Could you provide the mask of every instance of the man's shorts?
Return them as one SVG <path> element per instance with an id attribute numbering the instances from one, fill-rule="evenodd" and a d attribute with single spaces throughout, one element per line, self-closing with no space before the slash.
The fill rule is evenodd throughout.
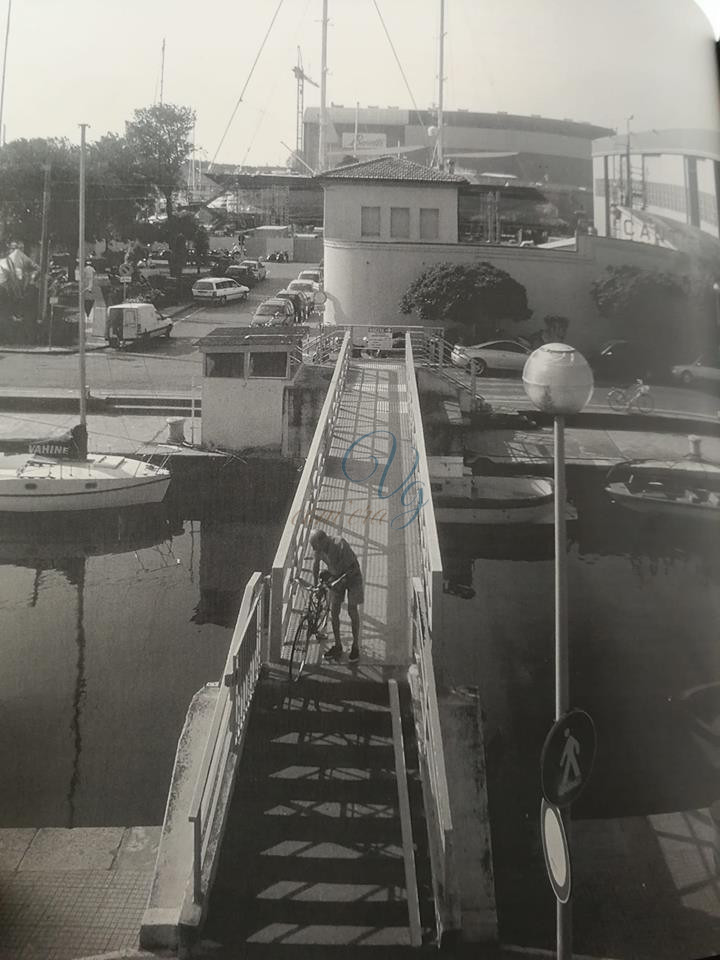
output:
<path id="1" fill-rule="evenodd" d="M 331 588 L 333 596 L 337 602 L 342 603 L 347 592 L 348 605 L 358 606 L 364 604 L 364 584 L 362 574 L 358 573 L 341 582 L 338 586 Z"/>

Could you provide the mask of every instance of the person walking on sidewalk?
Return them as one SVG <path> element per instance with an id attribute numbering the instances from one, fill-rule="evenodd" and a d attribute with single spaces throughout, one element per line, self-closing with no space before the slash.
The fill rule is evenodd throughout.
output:
<path id="1" fill-rule="evenodd" d="M 327 659 L 339 659 L 344 652 L 340 639 L 339 615 L 346 593 L 348 609 L 352 632 L 352 644 L 349 654 L 349 662 L 357 662 L 359 658 L 359 640 L 360 616 L 358 608 L 364 601 L 364 583 L 357 556 L 345 539 L 338 537 L 330 537 L 324 530 L 315 530 L 310 537 L 310 543 L 314 551 L 313 575 L 315 584 L 319 582 L 321 562 L 325 564 L 330 578 L 330 617 L 334 640 L 334 645 L 326 650 L 323 656 Z"/>

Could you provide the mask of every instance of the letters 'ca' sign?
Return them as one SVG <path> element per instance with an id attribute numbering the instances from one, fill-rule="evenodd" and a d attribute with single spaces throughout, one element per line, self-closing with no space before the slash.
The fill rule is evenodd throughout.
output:
<path id="1" fill-rule="evenodd" d="M 595 758 L 596 744 L 595 728 L 591 717 L 583 710 L 572 710 L 555 722 L 546 738 L 541 755 L 541 778 L 543 795 L 549 803 L 564 807 L 576 800 L 584 788 L 590 776 Z"/>

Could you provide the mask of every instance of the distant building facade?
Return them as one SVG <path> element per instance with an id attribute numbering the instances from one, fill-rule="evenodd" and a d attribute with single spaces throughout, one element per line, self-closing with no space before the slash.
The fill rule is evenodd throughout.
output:
<path id="1" fill-rule="evenodd" d="M 529 185 L 545 187 L 551 184 L 592 190 L 592 140 L 610 135 L 613 130 L 589 123 L 504 113 L 485 113 L 462 110 L 450 110 L 443 113 L 443 151 L 445 159 L 454 161 L 457 172 L 508 176 Z M 391 107 L 367 107 L 357 110 L 332 104 L 327 111 L 326 145 L 327 149 L 326 166 L 333 169 L 347 154 L 363 160 L 389 154 L 400 155 L 426 165 L 431 163 L 435 140 L 428 132 L 437 122 L 436 112 L 428 110 L 408 110 Z M 317 169 L 319 134 L 319 108 L 305 109 L 304 122 L 305 162 Z"/>
<path id="2" fill-rule="evenodd" d="M 593 144 L 594 204 L 594 224 L 601 236 L 672 246 L 682 245 L 682 239 L 672 227 L 675 223 L 720 240 L 720 130 L 678 130 L 646 131 L 598 139 Z"/>

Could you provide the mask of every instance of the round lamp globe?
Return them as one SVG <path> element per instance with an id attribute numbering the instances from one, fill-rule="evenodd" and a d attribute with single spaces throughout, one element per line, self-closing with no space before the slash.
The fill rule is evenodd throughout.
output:
<path id="1" fill-rule="evenodd" d="M 527 396 L 536 408 L 544 412 L 556 415 L 574 414 L 582 410 L 589 401 L 593 392 L 593 375 L 589 365 L 583 356 L 574 347 L 561 343 L 543 344 L 531 354 L 525 364 L 522 379 Z"/>

